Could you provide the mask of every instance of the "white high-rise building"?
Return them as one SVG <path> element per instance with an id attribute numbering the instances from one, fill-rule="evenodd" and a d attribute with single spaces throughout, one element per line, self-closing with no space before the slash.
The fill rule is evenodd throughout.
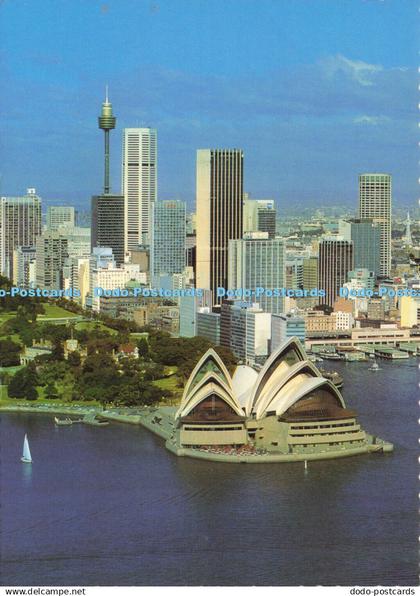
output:
<path id="1" fill-rule="evenodd" d="M 380 226 L 380 275 L 385 276 L 389 275 L 391 267 L 391 213 L 392 191 L 392 179 L 391 175 L 382 173 L 366 173 L 359 176 L 359 218 L 370 218 Z"/>
<path id="2" fill-rule="evenodd" d="M 236 290 L 243 289 L 251 290 L 254 294 L 250 297 L 245 297 L 243 299 L 258 300 L 261 308 L 264 312 L 275 313 L 280 313 L 284 311 L 284 298 L 280 293 L 274 291 L 285 287 L 285 247 L 282 239 L 269 239 L 268 232 L 247 232 L 242 239 L 228 241 L 228 288 Z M 258 289 L 265 289 L 257 296 Z"/>
<path id="3" fill-rule="evenodd" d="M 123 132 L 122 167 L 122 192 L 125 202 L 125 251 L 135 249 L 141 244 L 150 245 L 151 221 L 151 206 L 157 199 L 157 130 L 150 128 L 126 128 Z"/>

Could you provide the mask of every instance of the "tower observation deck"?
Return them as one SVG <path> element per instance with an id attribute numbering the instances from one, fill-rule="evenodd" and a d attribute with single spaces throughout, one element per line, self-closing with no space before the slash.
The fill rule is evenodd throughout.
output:
<path id="1" fill-rule="evenodd" d="M 108 87 L 106 87 L 106 98 L 102 105 L 101 115 L 98 118 L 98 125 L 100 129 L 104 130 L 104 194 L 109 194 L 110 192 L 109 160 L 110 151 L 109 150 L 109 131 L 115 128 L 116 124 L 116 118 L 112 112 L 112 105 L 109 101 L 108 96 Z"/>

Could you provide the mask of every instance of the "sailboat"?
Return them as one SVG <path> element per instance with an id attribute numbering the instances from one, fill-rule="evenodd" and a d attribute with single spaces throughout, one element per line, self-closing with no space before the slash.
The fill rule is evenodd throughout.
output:
<path id="1" fill-rule="evenodd" d="M 32 460 L 27 435 L 25 434 L 23 446 L 23 454 L 20 460 L 24 463 L 32 463 Z"/>
<path id="2" fill-rule="evenodd" d="M 370 366 L 368 370 L 376 372 L 376 371 L 380 370 L 379 366 L 376 361 L 374 361 L 371 366 Z"/>

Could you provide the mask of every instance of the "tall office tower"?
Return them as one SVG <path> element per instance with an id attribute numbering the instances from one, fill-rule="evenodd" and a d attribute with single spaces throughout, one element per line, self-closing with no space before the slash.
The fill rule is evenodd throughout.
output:
<path id="1" fill-rule="evenodd" d="M 21 197 L 1 197 L 0 202 L 0 273 L 12 280 L 14 275 L 13 270 L 13 253 L 19 247 L 31 247 L 35 246 L 36 240 L 41 233 L 41 199 L 36 193 L 35 188 L 29 188 L 26 195 Z"/>
<path id="2" fill-rule="evenodd" d="M 96 247 L 110 247 L 114 255 L 117 265 L 123 264 L 125 257 L 124 218 L 124 197 L 121 195 L 102 195 L 92 196 L 91 205 L 92 213 L 91 236 L 91 245 L 92 249 Z"/>
<path id="3" fill-rule="evenodd" d="M 334 303 L 339 295 L 339 290 L 347 281 L 347 276 L 349 271 L 353 270 L 353 245 L 351 241 L 344 240 L 339 236 L 328 236 L 321 239 L 319 243 L 318 272 L 318 288 L 326 291 L 325 297 L 319 297 L 319 303 L 333 307 Z"/>
<path id="4" fill-rule="evenodd" d="M 352 219 L 339 222 L 339 234 L 346 240 L 353 241 L 354 263 L 355 269 L 367 269 L 373 272 L 376 277 L 380 274 L 380 252 L 381 232 L 380 225 L 371 219 Z"/>
<path id="5" fill-rule="evenodd" d="M 49 206 L 47 209 L 47 228 L 51 230 L 56 230 L 61 227 L 65 227 L 69 226 L 71 227 L 75 225 L 75 211 L 74 207 L 66 206 Z"/>
<path id="6" fill-rule="evenodd" d="M 96 247 L 110 247 L 113 252 L 117 265 L 124 263 L 126 251 L 125 240 L 125 227 L 124 196 L 110 193 L 109 158 L 110 154 L 109 147 L 109 131 L 115 128 L 116 120 L 112 112 L 112 106 L 108 99 L 108 92 L 105 101 L 102 106 L 102 112 L 98 119 L 99 128 L 104 130 L 105 141 L 104 160 L 104 194 L 92 196 L 91 201 L 91 245 L 92 249 Z"/>
<path id="7" fill-rule="evenodd" d="M 264 288 L 267 292 L 258 296 L 254 294 L 249 299 L 260 304 L 261 309 L 266 312 L 275 313 L 280 313 L 284 311 L 284 296 L 274 296 L 273 289 L 285 287 L 285 247 L 282 239 L 269 239 L 267 232 L 244 233 L 244 238 L 240 240 L 230 240 L 228 246 L 228 289 L 247 288 L 254 292 L 259 288 Z"/>
<path id="8" fill-rule="evenodd" d="M 391 212 L 392 190 L 392 178 L 390 174 L 376 173 L 366 173 L 359 176 L 359 217 L 362 219 L 368 218 L 379 224 L 381 233 L 380 236 L 380 269 L 379 274 L 382 276 L 388 276 L 391 268 Z"/>
<path id="9" fill-rule="evenodd" d="M 214 304 L 219 304 L 221 300 L 216 293 L 217 287 L 227 288 L 228 274 L 228 241 L 242 238 L 243 226 L 243 151 L 236 149 L 197 150 L 196 187 L 197 219 L 196 288 L 213 290 Z"/>
<path id="10" fill-rule="evenodd" d="M 62 234 L 58 231 L 46 231 L 36 239 L 36 285 L 41 288 L 56 290 L 63 289 L 63 269 L 65 262 L 68 257 L 68 237 Z"/>
<path id="11" fill-rule="evenodd" d="M 252 232 L 257 231 L 268 232 L 270 238 L 274 238 L 276 234 L 276 210 L 274 200 L 261 200 L 263 199 L 254 200 L 250 199 L 248 193 L 244 193 L 243 212 L 243 232 Z"/>
<path id="12" fill-rule="evenodd" d="M 64 289 L 64 269 L 68 263 L 68 259 L 89 258 L 91 249 L 90 232 L 89 228 L 71 227 L 61 227 L 57 230 L 45 230 L 41 236 L 37 239 L 36 250 L 36 282 L 39 287 L 45 287 L 53 289 Z"/>
<path id="13" fill-rule="evenodd" d="M 125 223 L 126 245 L 127 250 L 135 249 L 141 244 L 149 245 L 151 238 L 151 209 L 157 198 L 157 130 L 150 128 L 126 128 L 123 132 L 122 165 L 122 193 L 125 198 Z"/>
<path id="14" fill-rule="evenodd" d="M 185 249 L 186 233 L 186 203 L 176 200 L 157 201 L 152 207 L 151 248 L 151 277 L 164 274 L 171 275 L 183 272 L 186 264 L 186 253 Z"/>

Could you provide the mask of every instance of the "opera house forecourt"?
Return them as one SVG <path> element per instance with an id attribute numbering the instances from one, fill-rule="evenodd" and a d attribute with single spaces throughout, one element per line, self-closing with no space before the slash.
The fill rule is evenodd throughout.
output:
<path id="1" fill-rule="evenodd" d="M 297 338 L 291 338 L 272 354 L 259 372 L 249 366 L 238 365 L 232 377 L 216 351 L 209 349 L 196 365 L 186 384 L 180 406 L 172 423 L 172 433 L 166 442 L 167 448 L 178 455 L 230 462 L 279 462 L 333 458 L 376 452 L 393 451 L 393 445 L 364 431 L 358 422 L 356 412 L 347 408 L 341 393 L 330 381 L 326 379 L 308 358 L 303 347 Z"/>

